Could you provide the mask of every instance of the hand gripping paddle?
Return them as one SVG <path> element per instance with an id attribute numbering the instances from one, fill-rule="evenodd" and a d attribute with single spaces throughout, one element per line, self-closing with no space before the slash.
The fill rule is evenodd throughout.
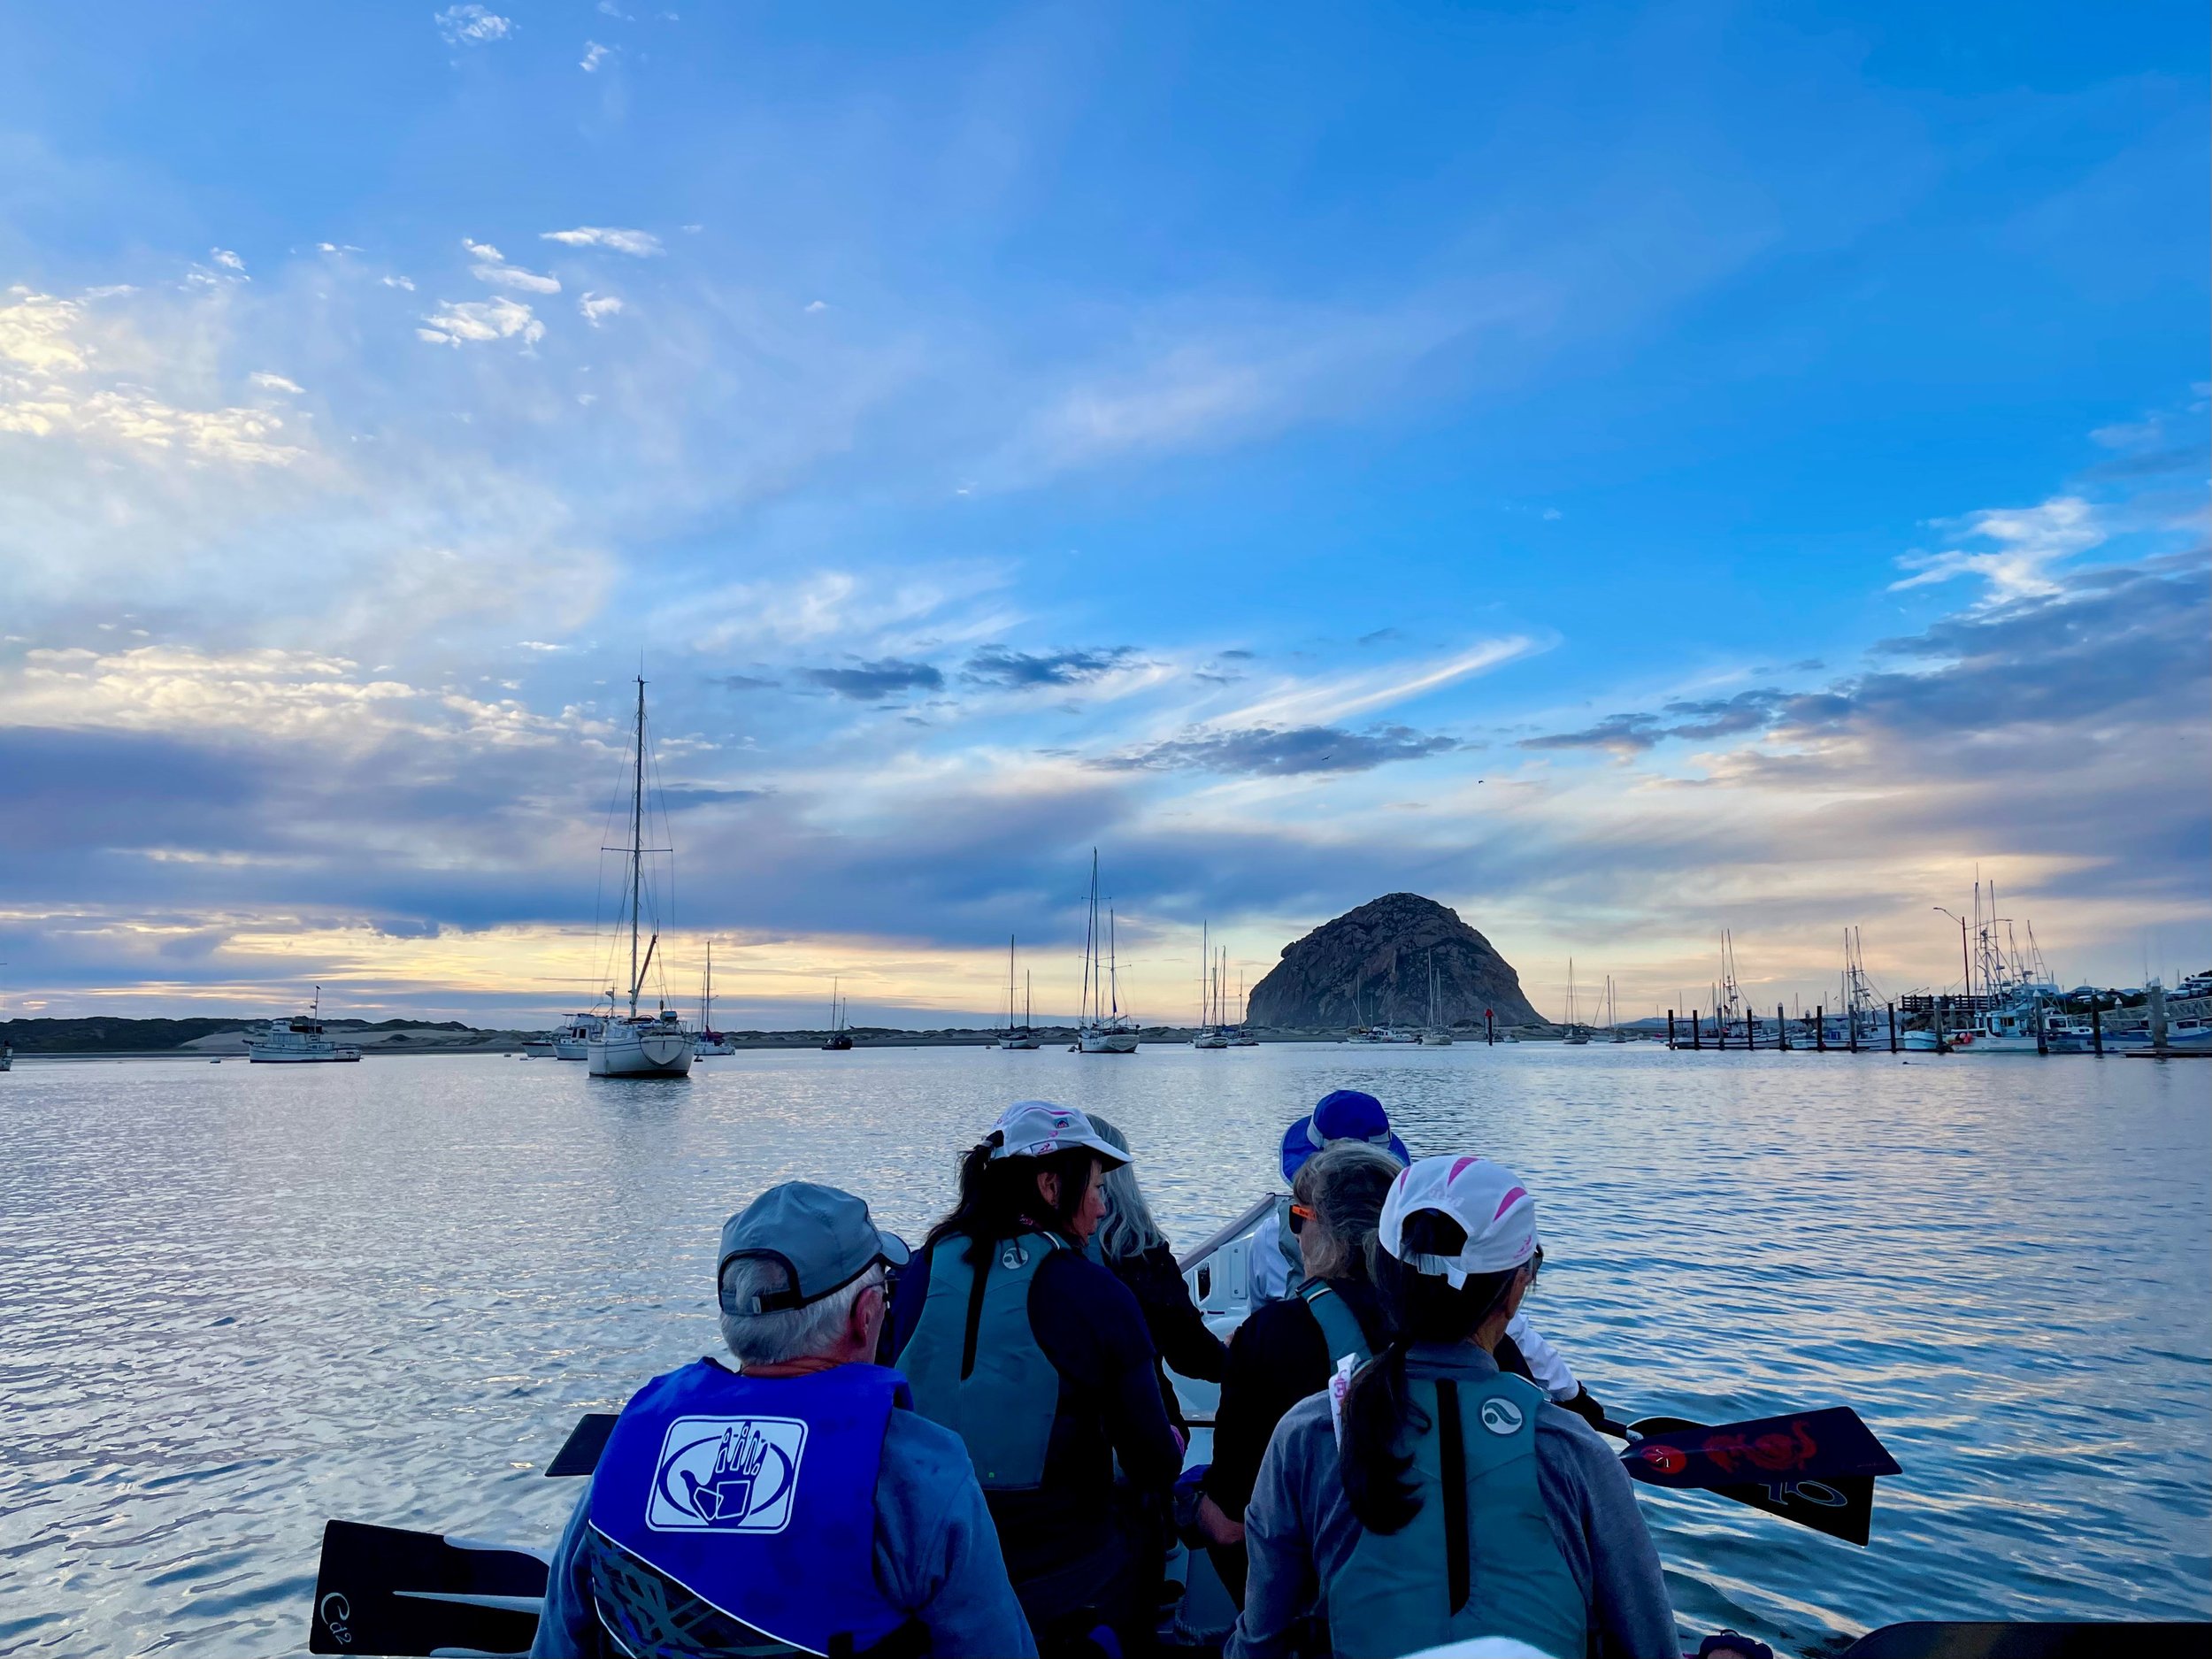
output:
<path id="1" fill-rule="evenodd" d="M 1648 1417 L 1628 1425 L 1629 1448 L 1621 1456 L 1632 1477 L 1649 1484 L 1677 1489 L 1706 1489 L 1862 1547 L 1869 1542 L 1874 1482 L 1878 1476 L 1900 1474 L 1901 1468 L 1851 1408 L 1841 1407 L 1709 1427 L 1678 1417 Z"/>

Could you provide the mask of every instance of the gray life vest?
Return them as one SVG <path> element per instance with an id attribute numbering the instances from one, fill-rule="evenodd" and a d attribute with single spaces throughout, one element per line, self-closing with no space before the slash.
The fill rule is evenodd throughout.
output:
<path id="1" fill-rule="evenodd" d="M 1373 1357 L 1364 1332 L 1348 1302 L 1323 1279 L 1308 1279 L 1299 1286 L 1296 1294 L 1303 1300 L 1320 1328 L 1326 1346 L 1332 1374 L 1345 1357 L 1350 1356 L 1355 1371 Z"/>
<path id="2" fill-rule="evenodd" d="M 929 1285 L 922 1312 L 897 1363 L 909 1383 L 916 1412 L 958 1433 L 966 1445 L 979 1485 L 987 1492 L 1029 1491 L 1041 1486 L 1059 1396 L 1059 1374 L 1037 1341 L 1028 1317 L 1028 1297 L 1035 1273 L 1048 1254 L 1069 1247 L 1056 1235 L 1033 1231 L 983 1247 L 980 1271 L 967 1260 L 972 1240 L 956 1235 L 931 1248 Z"/>
<path id="3" fill-rule="evenodd" d="M 1535 1440 L 1543 1393 L 1522 1379 L 1502 1373 L 1478 1379 L 1440 1376 L 1409 1360 L 1408 1394 L 1430 1426 L 1400 1443 L 1414 1455 L 1409 1476 L 1417 1483 L 1420 1508 L 1409 1525 L 1389 1536 L 1363 1532 L 1348 1560 L 1323 1587 L 1332 1640 L 1338 1659 L 1380 1659 L 1485 1636 L 1512 1637 L 1563 1659 L 1578 1659 L 1586 1651 L 1588 1609 L 1578 1582 L 1557 1545 L 1540 1489 Z"/>

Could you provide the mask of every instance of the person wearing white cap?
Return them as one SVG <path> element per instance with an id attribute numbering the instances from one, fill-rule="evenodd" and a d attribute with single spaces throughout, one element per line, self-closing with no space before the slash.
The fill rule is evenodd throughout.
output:
<path id="1" fill-rule="evenodd" d="M 900 1376 L 870 1363 L 885 1314 L 885 1272 L 909 1261 L 907 1246 L 875 1226 L 863 1200 L 831 1187 L 789 1181 L 764 1193 L 724 1225 L 717 1279 L 724 1338 L 738 1365 L 709 1357 L 649 1382 L 626 1405 L 557 1547 L 532 1653 L 549 1659 L 613 1659 L 617 1655 L 1035 1655 L 1034 1643 L 1003 1566 L 994 1525 L 958 1439 L 911 1410 Z"/>
<path id="2" fill-rule="evenodd" d="M 1479 1637 L 1511 1638 L 1555 1659 L 1594 1654 L 1640 1659 L 1679 1651 L 1659 1562 L 1621 1462 L 1592 1429 L 1525 1379 L 1501 1371 L 1493 1353 L 1542 1264 L 1533 1198 L 1510 1171 L 1476 1156 L 1424 1158 L 1398 1176 L 1380 1212 L 1372 1277 L 1394 1335 L 1380 1354 L 1340 1385 L 1299 1405 L 1280 1421 L 1244 1516 L 1249 1563 L 1245 1605 L 1225 1650 L 1227 1659 L 1274 1659 L 1317 1599 L 1339 1659 L 1379 1659 Z"/>
<path id="3" fill-rule="evenodd" d="M 1080 1652 L 1101 1625 L 1116 1632 L 1124 1651 L 1148 1640 L 1157 1571 L 1149 1528 L 1115 1489 L 1116 1463 L 1133 1488 L 1165 1498 L 1179 1475 L 1183 1445 L 1166 1417 L 1144 1314 L 1130 1290 L 1084 1250 L 1105 1211 L 1102 1172 L 1129 1161 L 1077 1110 L 1033 1100 L 1012 1105 L 962 1163 L 958 1202 L 900 1278 L 895 1363 L 911 1382 L 917 1411 L 961 1435 L 996 1524 L 1009 1572 L 1042 1653 Z"/>

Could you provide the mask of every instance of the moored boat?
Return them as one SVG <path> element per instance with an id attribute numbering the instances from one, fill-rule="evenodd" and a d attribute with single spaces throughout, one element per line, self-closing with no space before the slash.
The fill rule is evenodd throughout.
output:
<path id="1" fill-rule="evenodd" d="M 627 996 L 628 1013 L 602 1019 L 586 1043 L 587 1065 L 592 1077 L 622 1078 L 687 1076 L 694 1060 L 693 1034 L 663 1002 L 652 1015 L 640 1012 L 641 993 L 657 952 L 660 933 L 656 926 L 640 954 L 646 894 L 643 869 L 644 846 L 646 720 L 645 680 L 636 679 L 637 696 L 634 733 L 633 807 L 630 819 L 631 846 L 617 849 L 628 855 L 629 865 L 626 908 L 631 970 Z"/>
<path id="2" fill-rule="evenodd" d="M 249 1061 L 257 1064 L 317 1064 L 359 1062 L 363 1052 L 357 1046 L 337 1043 L 328 1036 L 319 1018 L 319 989 L 317 986 L 310 1014 L 282 1020 L 271 1020 L 261 1031 L 248 1039 Z"/>
<path id="3" fill-rule="evenodd" d="M 1139 1047 L 1140 1027 L 1118 1004 L 1118 965 L 1113 911 L 1107 908 L 1102 929 L 1099 889 L 1098 853 L 1094 847 L 1089 893 L 1082 1002 L 1074 1051 L 1087 1054 L 1132 1054 Z"/>

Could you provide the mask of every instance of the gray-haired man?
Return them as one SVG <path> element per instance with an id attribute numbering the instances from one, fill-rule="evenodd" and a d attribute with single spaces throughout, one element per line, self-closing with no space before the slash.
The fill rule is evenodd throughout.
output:
<path id="1" fill-rule="evenodd" d="M 724 1225 L 718 1283 L 723 1333 L 737 1367 L 710 1357 L 649 1382 L 626 1406 L 557 1547 L 534 1655 L 832 1653 L 1034 1655 L 1034 1642 L 1006 1575 L 994 1525 L 959 1436 L 912 1413 L 901 1377 L 872 1363 L 885 1311 L 885 1268 L 906 1262 L 905 1244 L 874 1227 L 863 1201 L 833 1187 L 795 1182 L 774 1187 Z"/>

